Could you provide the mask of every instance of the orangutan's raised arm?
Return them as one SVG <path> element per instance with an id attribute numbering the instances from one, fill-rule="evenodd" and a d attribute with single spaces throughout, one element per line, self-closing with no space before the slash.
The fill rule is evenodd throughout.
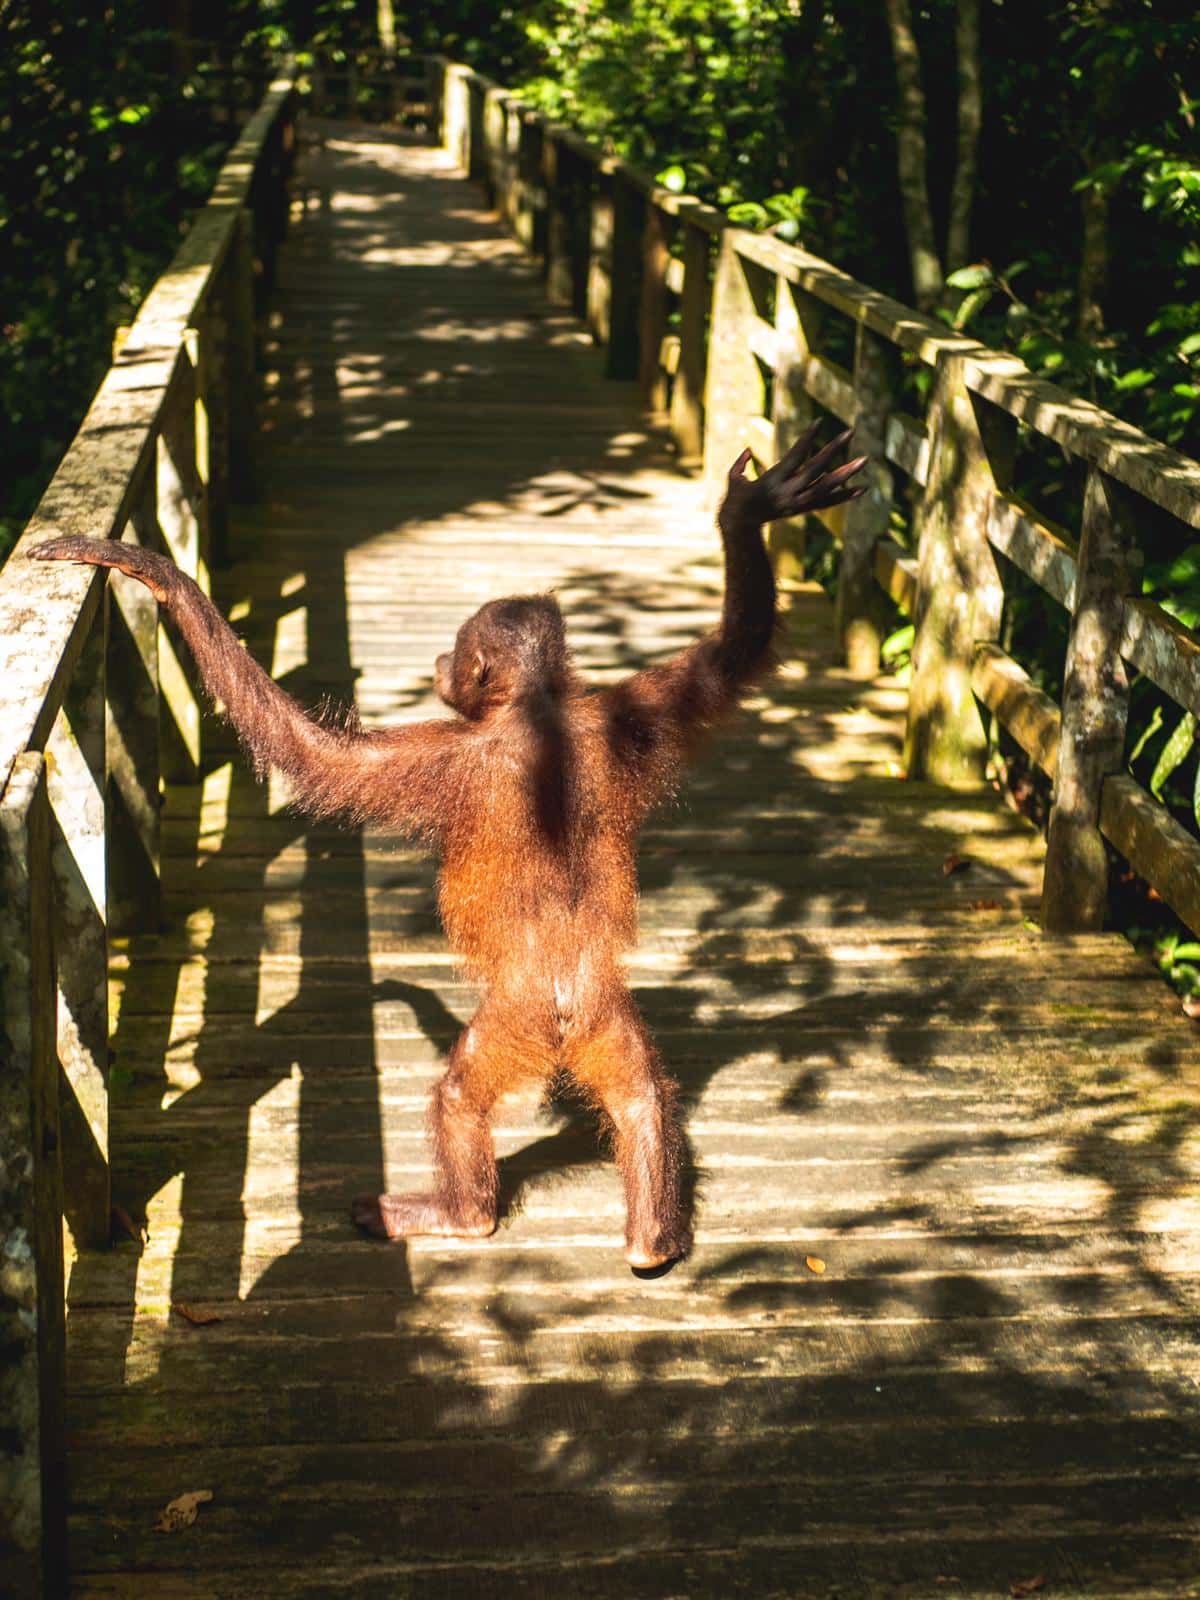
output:
<path id="1" fill-rule="evenodd" d="M 717 516 L 725 554 L 725 590 L 721 622 L 717 630 L 670 660 L 641 671 L 604 692 L 609 737 L 619 759 L 626 762 L 648 805 L 669 788 L 703 733 L 733 707 L 741 691 L 773 666 L 772 644 L 776 623 L 776 590 L 762 532 L 766 523 L 835 505 L 858 497 L 865 489 L 848 483 L 868 459 L 862 456 L 831 470 L 828 464 L 852 436 L 846 430 L 810 457 L 816 425 L 801 437 L 778 463 L 752 481 L 743 475 L 752 453 L 745 449 L 730 469 L 727 491 Z"/>

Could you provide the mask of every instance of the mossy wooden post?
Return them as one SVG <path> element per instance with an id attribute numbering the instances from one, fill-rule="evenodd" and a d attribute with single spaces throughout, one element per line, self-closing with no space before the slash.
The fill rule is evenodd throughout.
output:
<path id="1" fill-rule="evenodd" d="M 752 329 L 758 312 L 743 260 L 735 248 L 735 235 L 731 229 L 722 236 L 713 291 L 705 399 L 704 474 L 708 482 L 718 493 L 735 458 L 748 443 L 747 421 L 764 414 L 765 386 L 752 346 Z"/>
<path id="2" fill-rule="evenodd" d="M 1108 899 L 1108 859 L 1098 822 L 1105 778 L 1122 770 L 1129 695 L 1128 677 L 1119 649 L 1134 546 L 1135 518 L 1126 493 L 1094 466 L 1087 477 L 1073 612 L 1062 699 L 1062 719 L 1043 886 L 1042 921 L 1047 932 L 1062 933 L 1102 929 Z"/>
<path id="3" fill-rule="evenodd" d="M 227 256 L 218 282 L 209 292 L 196 333 L 195 344 L 197 371 L 197 465 L 201 476 L 204 529 L 203 539 L 210 565 L 228 563 L 230 495 L 228 361 L 228 324 L 224 290 L 231 264 Z"/>
<path id="4" fill-rule="evenodd" d="M 227 369 L 229 405 L 229 483 L 231 496 L 243 501 L 253 500 L 256 489 L 255 450 L 257 427 L 257 367 L 255 342 L 253 216 L 244 207 L 239 213 L 231 241 L 228 268 L 228 322 Z"/>
<path id="5" fill-rule="evenodd" d="M 110 1209 L 108 1110 L 108 968 L 106 858 L 106 606 L 101 606 L 77 662 L 46 747 L 46 785 L 51 811 L 51 866 L 54 946 L 57 952 L 58 1054 L 64 1079 L 61 1109 L 64 1189 L 67 1215 L 77 1245 L 96 1248 L 108 1245 Z"/>
<path id="6" fill-rule="evenodd" d="M 855 396 L 853 453 L 870 457 L 864 476 L 869 486 L 867 494 L 846 506 L 843 519 L 841 556 L 834 622 L 842 655 L 851 676 L 865 681 L 878 675 L 887 619 L 882 594 L 874 578 L 873 564 L 875 543 L 888 533 L 892 501 L 892 474 L 886 459 L 885 432 L 892 399 L 886 343 L 860 323 L 856 327 L 853 376 Z"/>
<path id="7" fill-rule="evenodd" d="M 667 376 L 662 364 L 662 348 L 668 321 L 667 274 L 670 258 L 669 224 L 666 215 L 650 198 L 644 202 L 644 221 L 642 241 L 642 275 L 639 317 L 639 392 L 643 408 L 658 415 L 665 411 L 668 391 Z"/>
<path id="8" fill-rule="evenodd" d="M 0 1566 L 6 1595 L 25 1600 L 61 1594 L 65 1587 L 65 1340 L 58 1070 L 55 1043 L 56 1008 L 49 897 L 49 824 L 43 755 L 31 751 L 18 756 L 0 799 L 0 1168 L 0 1502 Z"/>
<path id="9" fill-rule="evenodd" d="M 610 264 L 610 325 L 604 374 L 612 379 L 636 380 L 640 371 L 639 324 L 641 307 L 643 256 L 646 199 L 641 189 L 633 183 L 622 169 L 618 167 L 612 182 L 612 222 Z"/>
<path id="10" fill-rule="evenodd" d="M 681 463 L 690 466 L 700 465 L 704 450 L 704 396 L 708 325 L 711 303 L 710 263 L 711 257 L 710 233 L 705 229 L 688 221 L 687 208 L 681 208 L 683 284 L 679 310 L 679 355 L 672 388 L 670 418 L 671 432 Z"/>
<path id="11" fill-rule="evenodd" d="M 196 467 L 195 369 L 185 348 L 181 353 L 161 412 L 157 452 L 157 517 L 163 540 L 173 561 L 208 593 L 209 577 L 202 550 L 199 483 Z M 196 782 L 199 773 L 201 713 L 189 657 L 176 630 L 167 621 L 159 635 L 159 666 L 164 710 L 162 758 L 163 776 L 178 782 Z"/>
<path id="12" fill-rule="evenodd" d="M 612 161 L 596 164 L 594 170 L 588 233 L 587 324 L 594 343 L 607 347 L 611 330 L 611 269 L 614 216 L 614 174 Z"/>
<path id="13" fill-rule="evenodd" d="M 111 934 L 158 931 L 160 923 L 160 745 L 159 626 L 157 603 L 142 583 L 117 577 L 108 584 L 108 632 L 106 757 L 107 761 L 107 920 Z M 137 542 L 153 548 L 162 542 L 157 523 L 157 474 L 148 473 L 130 523 Z"/>
<path id="14" fill-rule="evenodd" d="M 469 82 L 470 74 L 469 69 L 458 63 L 446 63 L 444 67 L 444 82 L 441 106 L 440 140 L 452 157 L 461 173 L 470 174 L 472 166 L 472 152 L 471 145 L 472 123 Z"/>
<path id="15" fill-rule="evenodd" d="M 784 274 L 775 276 L 775 308 L 776 356 L 771 406 L 776 460 L 784 454 L 800 432 L 812 422 L 814 408 L 803 382 L 805 363 L 817 344 L 820 321 L 819 308 L 810 296 L 793 284 Z M 780 582 L 802 580 L 805 574 L 806 518 L 776 520 L 769 529 L 768 542 L 776 577 Z"/>
<path id="16" fill-rule="evenodd" d="M 995 481 L 972 397 L 965 384 L 963 357 L 944 353 L 939 359 L 928 415 L 929 469 L 918 517 L 918 591 L 905 753 L 907 774 L 953 787 L 971 787 L 983 781 L 988 739 L 970 682 L 975 644 L 998 638 L 1003 600 L 1002 584 L 986 531 L 995 493 Z"/>
<path id="17" fill-rule="evenodd" d="M 544 125 L 540 117 L 523 107 L 517 109 L 518 141 L 518 213 L 516 229 L 518 237 L 532 255 L 544 261 L 546 253 L 546 215 L 545 190 L 542 180 L 542 154 Z"/>
<path id="18" fill-rule="evenodd" d="M 574 316 L 587 321 L 591 288 L 592 258 L 592 228 L 594 196 L 604 180 L 597 165 L 581 156 L 576 150 L 568 147 L 563 151 L 568 160 L 567 170 L 570 193 L 568 216 L 568 249 L 570 258 L 571 306 Z"/>
<path id="19" fill-rule="evenodd" d="M 523 189 L 521 171 L 521 144 L 522 122 L 520 103 L 514 97 L 506 96 L 503 102 L 501 130 L 501 173 L 502 195 L 501 210 L 515 236 L 528 248 L 528 239 L 522 231 L 524 226 L 523 209 Z"/>
<path id="20" fill-rule="evenodd" d="M 559 304 L 571 304 L 574 298 L 571 243 L 574 225 L 573 210 L 576 192 L 571 180 L 569 148 L 561 140 L 557 127 L 550 125 L 545 128 L 541 152 L 541 180 L 546 199 L 546 235 L 544 269 L 548 298 Z"/>
<path id="21" fill-rule="evenodd" d="M 503 164 L 504 150 L 504 103 L 507 97 L 493 85 L 483 91 L 482 134 L 484 162 L 484 179 L 489 205 L 503 215 L 504 208 Z"/>
<path id="22" fill-rule="evenodd" d="M 473 73 L 467 77 L 469 128 L 468 133 L 468 176 L 472 179 L 487 183 L 487 144 L 485 122 L 485 89 Z"/>

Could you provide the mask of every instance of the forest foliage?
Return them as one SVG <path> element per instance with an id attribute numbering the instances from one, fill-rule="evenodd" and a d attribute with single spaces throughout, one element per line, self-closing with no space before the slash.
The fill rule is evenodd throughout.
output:
<path id="1" fill-rule="evenodd" d="M 1194 0 L 603 0 L 533 0 L 519 7 L 480 0 L 253 0 L 196 8 L 188 1 L 110 0 L 96 8 L 55 4 L 42 8 L 0 6 L 0 280 L 6 311 L 0 335 L 0 403 L 5 439 L 0 555 L 34 505 L 106 365 L 112 337 L 171 254 L 190 210 L 203 196 L 232 132 L 231 70 L 251 89 L 281 46 L 346 54 L 385 43 L 462 58 L 656 174 L 666 186 L 702 195 L 740 223 L 801 243 L 877 287 L 1022 358 L 1033 368 L 1192 455 L 1200 451 L 1200 13 Z M 1137 774 L 1194 827 L 1200 811 L 1195 725 L 1144 685 L 1135 685 L 1130 751 Z M 1144 585 L 1190 626 L 1200 623 L 1200 544 L 1148 529 Z M 1057 692 L 1064 619 L 1014 581 L 1009 623 L 1021 656 Z M 1033 465 L 1045 506 L 1070 524 L 1081 496 L 1063 462 L 1049 454 Z"/>

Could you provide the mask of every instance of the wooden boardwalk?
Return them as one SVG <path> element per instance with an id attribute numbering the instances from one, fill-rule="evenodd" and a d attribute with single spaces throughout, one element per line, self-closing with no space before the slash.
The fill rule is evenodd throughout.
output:
<path id="1" fill-rule="evenodd" d="M 474 1001 L 449 961 L 433 915 L 431 862 L 392 837 L 303 826 L 217 734 L 202 787 L 170 791 L 165 829 L 170 926 L 119 955 L 113 1153 L 117 1198 L 149 1238 L 74 1259 L 69 1280 L 71 1565 L 79 1597 L 421 1597 L 999 1596 L 1041 1577 L 1046 1595 L 1200 1595 L 1200 1087 L 1193 1030 L 1154 975 L 1115 936 L 1047 944 L 1027 919 L 1037 904 L 1037 841 L 992 795 L 951 795 L 899 779 L 901 690 L 853 684 L 833 666 L 826 603 L 815 589 L 794 598 L 790 662 L 644 839 L 643 934 L 631 971 L 641 1003 L 686 1092 L 699 1196 L 695 1255 L 659 1281 L 636 1280 L 622 1264 L 620 1188 L 586 1117 L 517 1100 L 500 1121 L 506 1218 L 493 1241 L 379 1246 L 356 1238 L 345 1215 L 350 1195 L 425 1174 L 424 1102 L 438 1059 Z M 379 131 L 332 125 L 305 165 L 305 210 L 290 239 L 272 326 L 260 503 L 240 521 L 218 595 L 255 651 L 300 697 L 354 696 L 369 722 L 428 714 L 432 660 L 470 609 L 493 594 L 555 587 L 581 664 L 598 679 L 680 646 L 716 615 L 718 543 L 698 485 L 680 476 L 570 316 L 545 304 L 535 273 L 439 153 Z M 195 1489 L 213 1493 L 189 1530 L 156 1532 L 159 1508 Z M 221 1320 L 195 1326 L 172 1303 Z"/>

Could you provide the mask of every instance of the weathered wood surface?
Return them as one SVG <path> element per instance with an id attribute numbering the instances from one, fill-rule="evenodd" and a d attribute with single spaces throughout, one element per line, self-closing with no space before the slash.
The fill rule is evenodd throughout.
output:
<path id="1" fill-rule="evenodd" d="M 70 1546 L 76 1596 L 199 1596 L 995 1596 L 1039 1575 L 1054 1596 L 1199 1593 L 1200 1100 L 1194 1032 L 1149 970 L 1116 938 L 1095 934 L 1047 944 L 1026 920 L 1039 903 L 1033 836 L 988 793 L 946 793 L 899 777 L 904 691 L 836 670 L 831 616 L 819 593 L 802 589 L 793 603 L 790 663 L 645 837 L 643 933 L 631 979 L 686 1095 L 699 1187 L 696 1255 L 660 1281 L 637 1281 L 622 1265 L 620 1190 L 587 1119 L 518 1101 L 500 1123 L 507 1217 L 492 1242 L 376 1247 L 355 1238 L 344 1215 L 351 1194 L 425 1173 L 424 1098 L 440 1053 L 473 1004 L 435 929 L 429 861 L 387 836 L 306 827 L 215 738 L 201 786 L 171 790 L 162 831 L 167 933 L 131 937 L 116 961 L 113 1145 L 118 1200 L 150 1236 L 74 1260 L 69 1291 Z M 630 387 L 605 383 L 581 325 L 542 298 L 536 273 L 439 155 L 381 132 L 331 126 L 307 170 L 309 206 L 284 254 L 263 424 L 262 503 L 232 528 L 237 563 L 217 587 L 253 650 L 303 698 L 354 694 L 368 721 L 425 714 L 432 658 L 475 604 L 497 592 L 556 587 L 583 667 L 603 677 L 682 643 L 716 615 L 718 570 L 710 509 L 638 423 Z M 192 1529 L 158 1534 L 155 1513 L 177 1493 L 212 1490 Z M 170 1311 L 175 1301 L 223 1318 L 198 1328 Z"/>

